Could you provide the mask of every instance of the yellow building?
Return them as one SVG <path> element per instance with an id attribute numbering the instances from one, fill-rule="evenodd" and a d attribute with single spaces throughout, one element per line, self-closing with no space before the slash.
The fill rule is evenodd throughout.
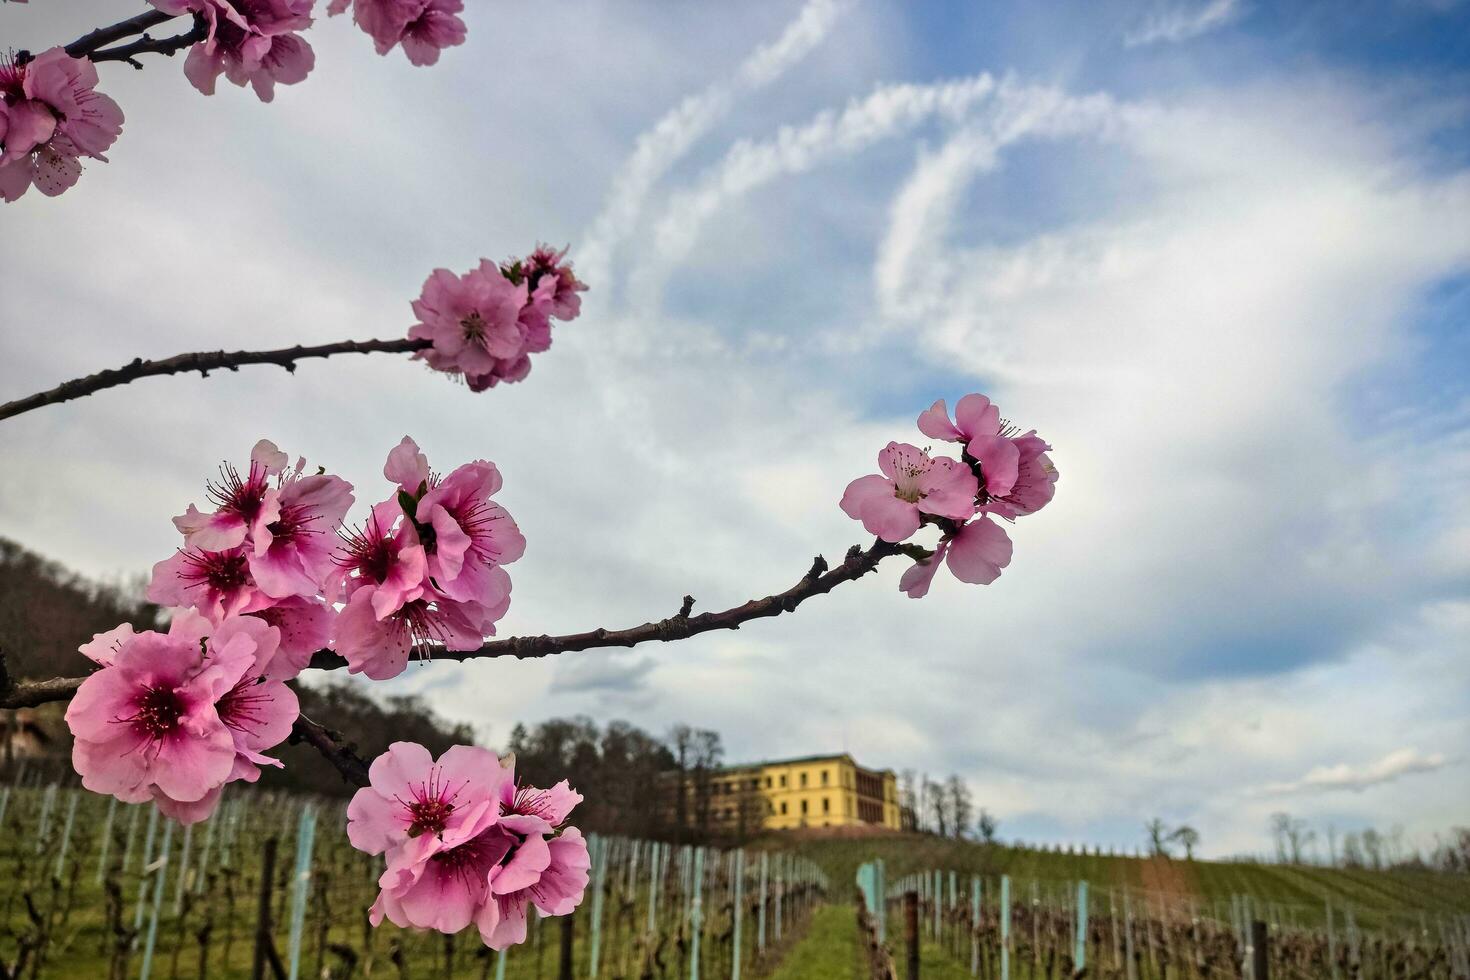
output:
<path id="1" fill-rule="evenodd" d="M 722 768 L 710 773 L 702 786 L 686 778 L 686 821 L 703 823 L 710 831 L 743 834 L 759 829 L 777 830 L 810 827 L 836 827 L 864 825 L 900 830 L 901 820 L 896 778 L 892 770 L 872 770 L 859 766 L 849 754 L 814 756 Z"/>

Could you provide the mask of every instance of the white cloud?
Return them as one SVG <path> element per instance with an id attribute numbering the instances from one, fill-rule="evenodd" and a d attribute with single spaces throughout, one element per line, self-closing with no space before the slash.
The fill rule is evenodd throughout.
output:
<path id="1" fill-rule="evenodd" d="M 1421 753 L 1415 748 L 1407 747 L 1395 750 L 1372 762 L 1356 766 L 1346 762 L 1333 765 L 1314 767 L 1298 780 L 1268 784 L 1259 789 L 1263 795 L 1290 795 L 1305 792 L 1321 792 L 1337 790 L 1346 790 L 1359 793 L 1370 787 L 1393 781 L 1405 775 L 1437 771 L 1450 763 L 1443 753 Z"/>
<path id="2" fill-rule="evenodd" d="M 1195 38 L 1237 20 L 1244 12 L 1244 5 L 1238 0 L 1206 0 L 1208 2 L 1166 7 L 1155 11 L 1124 36 L 1125 46 L 1133 47 L 1162 42 L 1180 42 Z"/>
<path id="3" fill-rule="evenodd" d="M 688 153 L 690 149 L 724 117 L 738 97 L 774 83 L 829 35 L 844 5 L 836 0 L 809 0 L 777 39 L 758 47 L 744 60 L 731 79 L 719 81 L 687 97 L 638 137 L 633 150 L 614 177 L 604 205 L 579 243 L 578 260 L 588 281 L 608 282 L 614 248 L 631 234 L 647 198 L 658 181 Z"/>

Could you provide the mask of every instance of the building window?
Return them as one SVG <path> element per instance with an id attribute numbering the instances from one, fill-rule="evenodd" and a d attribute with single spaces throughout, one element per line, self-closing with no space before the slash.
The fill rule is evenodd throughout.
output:
<path id="1" fill-rule="evenodd" d="M 800 784 L 804 789 L 807 785 L 807 773 L 803 771 L 800 775 Z"/>
<path id="2" fill-rule="evenodd" d="M 823 804 L 823 813 L 830 813 L 830 798 L 824 797 L 822 802 Z"/>
<path id="3" fill-rule="evenodd" d="M 788 810 L 788 806 L 786 802 L 783 801 L 780 805 L 780 811 L 782 815 L 787 814 Z"/>
<path id="4" fill-rule="evenodd" d="M 829 779 L 829 774 L 827 770 L 821 770 L 821 784 L 824 786 L 828 785 Z"/>
<path id="5" fill-rule="evenodd" d="M 753 778 L 750 783 L 750 790 L 759 790 L 760 782 L 759 778 Z"/>
<path id="6" fill-rule="evenodd" d="M 801 800 L 801 812 L 804 816 L 808 811 L 808 802 L 805 800 Z"/>
<path id="7" fill-rule="evenodd" d="M 783 789 L 787 784 L 787 778 L 784 774 L 780 776 L 780 785 Z"/>
<path id="8" fill-rule="evenodd" d="M 765 784 L 767 789 L 771 788 L 773 784 L 772 778 L 768 775 L 765 779 Z"/>

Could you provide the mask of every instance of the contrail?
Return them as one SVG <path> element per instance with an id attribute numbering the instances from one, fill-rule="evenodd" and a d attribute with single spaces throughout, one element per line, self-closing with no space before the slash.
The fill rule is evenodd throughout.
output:
<path id="1" fill-rule="evenodd" d="M 630 234 L 654 185 L 731 109 L 737 97 L 769 85 L 804 58 L 830 33 L 844 4 L 838 0 L 810 0 L 776 40 L 759 47 L 746 58 L 732 78 L 715 82 L 704 90 L 688 96 L 637 138 L 634 149 L 612 182 L 607 201 L 580 243 L 578 262 L 585 270 L 583 278 L 596 282 L 610 282 L 609 268 L 616 245 Z"/>

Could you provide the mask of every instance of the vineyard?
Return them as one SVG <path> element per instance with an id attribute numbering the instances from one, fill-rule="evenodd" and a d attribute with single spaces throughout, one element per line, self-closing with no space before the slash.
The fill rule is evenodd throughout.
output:
<path id="1" fill-rule="evenodd" d="M 531 919 L 527 943 L 500 954 L 487 950 L 473 930 L 454 936 L 369 926 L 367 912 L 375 897 L 382 861 L 350 848 L 343 804 L 246 792 L 227 799 L 208 822 L 182 829 L 149 805 L 132 805 L 54 784 L 0 788 L 0 870 L 9 884 L 0 900 L 0 978 L 197 979 L 268 976 L 341 980 L 351 977 L 427 978 L 686 977 L 760 977 L 777 963 L 826 891 L 826 877 L 811 861 L 788 853 L 713 849 L 590 835 L 591 881 L 586 898 L 573 916 Z"/>
<path id="2" fill-rule="evenodd" d="M 9 883 L 0 902 L 0 978 L 319 978 L 675 978 L 846 977 L 862 973 L 865 958 L 874 976 L 905 976 L 911 937 L 925 977 L 981 977 L 998 980 L 1092 976 L 1120 980 L 1305 978 L 1458 980 L 1470 976 L 1470 892 L 1463 876 L 1418 872 L 1365 872 L 1077 855 L 946 841 L 916 835 L 852 840 L 773 838 L 756 849 L 715 849 L 590 834 L 591 882 L 586 899 L 571 917 L 532 919 L 527 942 L 504 953 L 489 952 L 472 929 L 454 937 L 367 924 L 382 862 L 349 846 L 342 803 L 244 790 L 228 798 L 209 821 L 183 829 L 148 805 L 128 805 L 63 785 L 26 781 L 0 789 L 0 871 Z M 865 892 L 854 931 L 852 909 L 828 901 L 847 897 L 855 879 Z M 941 871 L 915 865 L 935 856 L 953 858 Z"/>
<path id="3" fill-rule="evenodd" d="M 1003 874 L 995 878 L 946 870 L 912 873 L 889 882 L 881 860 L 859 868 L 861 919 L 872 977 L 914 976 L 923 945 L 935 947 L 949 959 L 949 974 L 961 965 L 971 977 L 1025 980 L 1091 976 L 1120 980 L 1317 978 L 1385 980 L 1402 977 L 1454 980 L 1470 977 L 1470 915 L 1398 914 L 1392 923 L 1372 931 L 1361 928 L 1351 908 L 1324 907 L 1325 926 L 1304 925 L 1301 910 L 1236 894 L 1226 907 L 1157 892 L 1091 887 L 1087 881 L 1062 882 L 1020 881 Z"/>

